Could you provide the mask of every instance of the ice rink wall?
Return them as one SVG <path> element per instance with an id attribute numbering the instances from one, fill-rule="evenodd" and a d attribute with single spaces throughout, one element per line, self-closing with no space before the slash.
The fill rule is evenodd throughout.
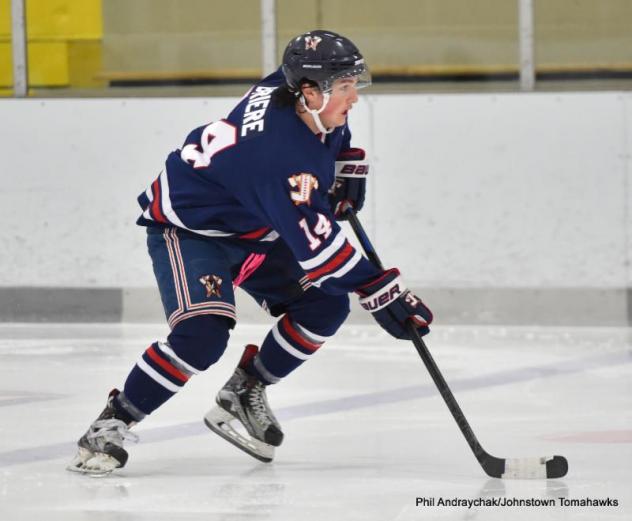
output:
<path id="1" fill-rule="evenodd" d="M 583 93 L 396 95 L 365 95 L 350 116 L 355 145 L 366 148 L 373 164 L 366 207 L 360 215 L 386 265 L 400 267 L 406 280 L 433 308 L 438 324 L 630 325 L 632 200 L 629 187 L 632 174 L 632 94 L 615 92 Z M 163 321 L 142 229 L 134 225 L 139 212 L 135 199 L 160 171 L 167 153 L 180 145 L 191 128 L 224 116 L 236 99 L 54 99 L 0 100 L 1 195 L 0 321 Z M 244 297 L 241 320 L 266 320 Z M 355 310 L 351 319 L 367 320 L 362 310 Z"/>

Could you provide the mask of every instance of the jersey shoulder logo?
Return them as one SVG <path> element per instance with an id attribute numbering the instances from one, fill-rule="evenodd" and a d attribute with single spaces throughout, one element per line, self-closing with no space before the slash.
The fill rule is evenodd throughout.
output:
<path id="1" fill-rule="evenodd" d="M 311 198 L 312 190 L 318 188 L 318 181 L 316 177 L 308 173 L 301 173 L 290 176 L 288 179 L 289 184 L 292 189 L 290 195 L 292 202 L 296 205 L 306 204 L 309 206 L 311 203 Z"/>

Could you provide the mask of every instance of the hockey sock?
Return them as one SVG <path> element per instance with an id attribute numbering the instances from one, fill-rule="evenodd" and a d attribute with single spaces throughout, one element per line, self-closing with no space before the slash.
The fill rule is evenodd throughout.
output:
<path id="1" fill-rule="evenodd" d="M 177 324 L 168 337 L 168 342 L 155 342 L 144 352 L 130 373 L 125 383 L 124 394 L 128 401 L 144 414 L 149 414 L 158 408 L 182 388 L 192 375 L 198 374 L 206 369 L 221 357 L 228 341 L 231 322 L 222 316 L 202 315 L 187 319 Z"/>
<path id="2" fill-rule="evenodd" d="M 159 407 L 181 389 L 191 376 L 191 372 L 174 364 L 171 358 L 167 353 L 170 348 L 165 344 L 154 342 L 142 355 L 128 376 L 123 391 L 126 399 L 144 414 L 149 414 Z"/>
<path id="3" fill-rule="evenodd" d="M 285 315 L 267 335 L 257 356 L 253 358 L 247 366 L 246 371 L 256 376 L 265 383 L 275 383 L 293 371 L 316 352 L 327 338 L 312 333 L 292 320 L 289 315 Z"/>

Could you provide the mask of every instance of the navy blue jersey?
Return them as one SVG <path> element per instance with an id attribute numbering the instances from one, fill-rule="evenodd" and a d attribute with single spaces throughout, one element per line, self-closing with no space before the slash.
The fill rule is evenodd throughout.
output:
<path id="1" fill-rule="evenodd" d="M 138 223 L 145 226 L 176 226 L 207 237 L 227 237 L 249 241 L 258 241 L 258 246 L 280 239 L 286 242 L 312 284 L 329 293 L 349 293 L 375 277 L 379 273 L 348 241 L 333 216 L 327 195 L 334 182 L 336 157 L 350 146 L 350 132 L 347 125 L 337 128 L 322 141 L 298 117 L 293 106 L 280 106 L 271 100 L 273 91 L 285 82 L 279 70 L 252 87 L 226 118 L 195 129 L 188 135 L 182 148 L 169 153 L 163 172 L 138 199 L 143 211 Z"/>

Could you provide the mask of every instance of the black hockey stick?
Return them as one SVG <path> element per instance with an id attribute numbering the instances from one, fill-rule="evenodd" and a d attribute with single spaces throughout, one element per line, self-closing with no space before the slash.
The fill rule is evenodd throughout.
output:
<path id="1" fill-rule="evenodd" d="M 483 449 L 478 440 L 439 369 L 433 359 L 426 345 L 413 324 L 409 321 L 407 328 L 417 351 L 424 363 L 434 382 L 475 456 L 487 475 L 497 478 L 530 479 L 545 478 L 559 478 L 565 476 L 568 470 L 568 462 L 563 456 L 505 459 L 492 456 Z M 383 266 L 355 213 L 348 205 L 345 211 L 351 226 L 369 260 L 377 267 L 383 271 Z"/>

